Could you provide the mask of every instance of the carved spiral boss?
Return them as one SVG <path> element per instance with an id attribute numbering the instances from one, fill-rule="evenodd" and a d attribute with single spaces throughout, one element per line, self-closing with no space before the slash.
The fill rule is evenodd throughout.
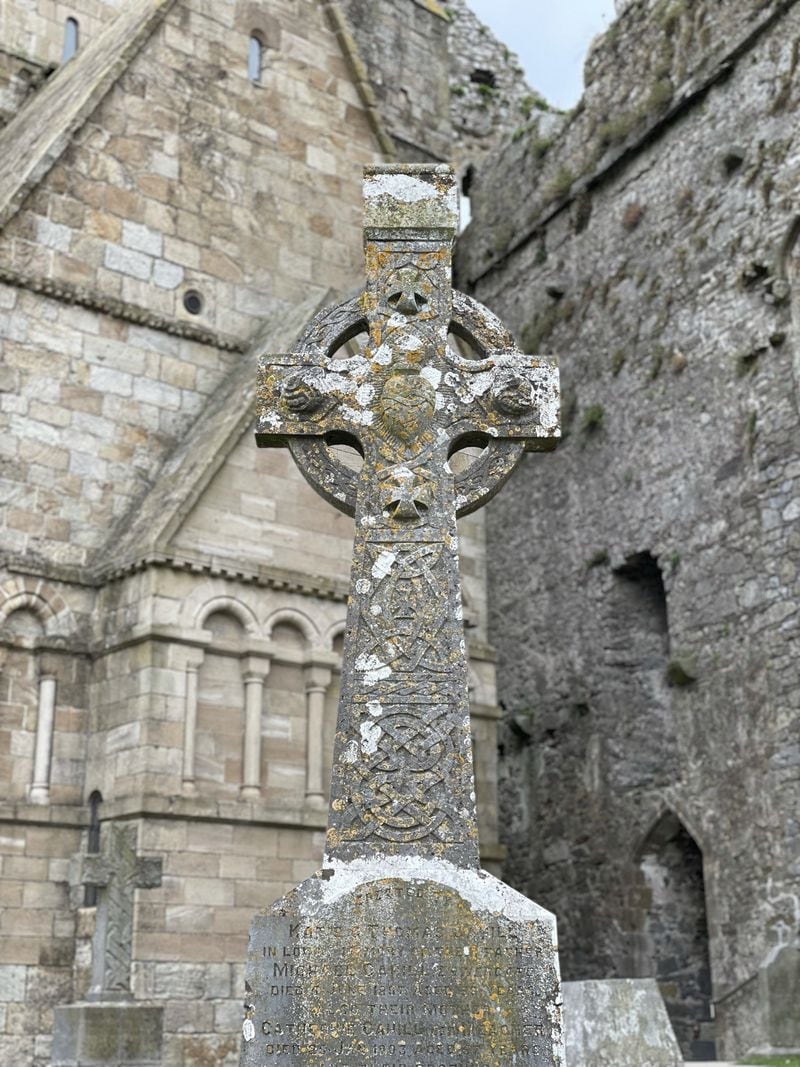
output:
<path id="1" fill-rule="evenodd" d="M 257 439 L 260 446 L 288 446 L 305 477 L 328 501 L 355 518 L 356 531 L 340 702 L 336 732 L 327 849 L 328 862 L 382 853 L 423 853 L 473 868 L 479 864 L 456 518 L 486 503 L 510 475 L 525 450 L 549 450 L 558 442 L 558 372 L 550 359 L 524 356 L 495 315 L 451 287 L 451 256 L 458 218 L 457 190 L 452 168 L 409 165 L 368 169 L 365 174 L 365 244 L 367 284 L 360 298 L 326 309 L 311 322 L 292 355 L 261 358 Z M 453 476 L 447 458 L 462 445 L 484 445 L 481 455 L 463 475 Z M 352 443 L 365 458 L 358 475 L 338 460 L 329 445 L 342 441 Z M 450 331 L 466 341 L 479 358 L 465 359 L 447 342 Z M 362 354 L 340 355 L 344 344 L 363 332 L 369 336 Z"/>

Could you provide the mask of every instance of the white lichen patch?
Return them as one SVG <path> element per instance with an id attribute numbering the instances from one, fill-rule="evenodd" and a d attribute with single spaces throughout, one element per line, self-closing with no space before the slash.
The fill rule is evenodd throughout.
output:
<path id="1" fill-rule="evenodd" d="M 396 553 L 387 550 L 383 550 L 374 563 L 372 569 L 372 574 L 373 578 L 380 580 L 388 575 L 397 558 Z"/>
<path id="2" fill-rule="evenodd" d="M 364 755 L 373 755 L 377 750 L 378 744 L 383 732 L 380 726 L 376 723 L 366 721 L 361 723 L 360 727 L 361 741 L 361 750 Z"/>
<path id="3" fill-rule="evenodd" d="M 374 717 L 377 717 L 381 715 L 383 711 L 382 705 L 377 701 L 372 701 L 367 703 L 367 709 L 368 713 Z"/>
<path id="4" fill-rule="evenodd" d="M 242 1031 L 243 1037 L 246 1042 L 249 1042 L 253 1040 L 255 1036 L 255 1027 L 252 1021 L 249 1018 L 244 1020 L 242 1027 Z"/>
<path id="5" fill-rule="evenodd" d="M 431 366 L 425 366 L 420 371 L 420 376 L 428 381 L 433 385 L 434 389 L 438 389 L 442 379 L 442 372 L 436 368 Z"/>
<path id="6" fill-rule="evenodd" d="M 393 878 L 414 883 L 426 882 L 443 885 L 456 891 L 473 911 L 499 915 L 518 922 L 541 922 L 550 933 L 554 950 L 556 946 L 556 923 L 554 915 L 487 872 L 462 868 L 448 861 L 413 854 L 409 855 L 383 855 L 378 859 L 360 859 L 343 862 L 326 855 L 322 865 L 333 871 L 333 876 L 321 883 L 315 883 L 315 901 L 308 900 L 308 915 L 327 908 L 343 897 L 359 890 L 367 883 Z"/>
<path id="7" fill-rule="evenodd" d="M 437 188 L 433 185 L 413 175 L 405 174 L 386 174 L 367 175 L 364 182 L 364 196 L 369 201 L 383 196 L 404 203 L 415 203 L 426 200 L 435 200 L 441 196 Z"/>
<path id="8" fill-rule="evenodd" d="M 362 595 L 370 593 L 372 589 L 372 582 L 368 579 L 358 579 L 355 584 L 355 589 L 357 593 Z"/>
<path id="9" fill-rule="evenodd" d="M 365 684 L 369 686 L 374 684 L 391 676 L 392 672 L 390 667 L 386 664 L 382 663 L 375 654 L 370 655 L 362 654 L 356 658 L 355 667 L 356 670 L 363 673 Z"/>
<path id="10" fill-rule="evenodd" d="M 342 415 L 348 420 L 357 425 L 368 426 L 372 425 L 374 418 L 374 413 L 370 408 L 355 409 L 347 405 L 342 405 L 340 410 Z"/>
<path id="11" fill-rule="evenodd" d="M 355 740 L 351 740 L 343 750 L 341 759 L 344 763 L 353 764 L 357 762 L 358 758 L 358 744 Z"/>
<path id="12" fill-rule="evenodd" d="M 357 402 L 363 407 L 368 406 L 374 398 L 375 394 L 375 389 L 373 385 L 368 383 L 364 383 L 358 387 L 356 394 Z"/>

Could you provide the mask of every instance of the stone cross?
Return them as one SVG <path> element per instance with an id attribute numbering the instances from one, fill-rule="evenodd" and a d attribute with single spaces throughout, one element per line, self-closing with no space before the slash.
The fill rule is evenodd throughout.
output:
<path id="1" fill-rule="evenodd" d="M 305 478 L 331 503 L 354 518 L 356 529 L 340 703 L 334 753 L 326 864 L 376 855 L 427 855 L 469 868 L 478 868 L 478 844 L 456 520 L 487 502 L 509 476 L 525 451 L 551 450 L 559 439 L 559 372 L 551 359 L 523 355 L 497 317 L 470 298 L 451 289 L 451 257 L 458 219 L 458 192 L 450 166 L 409 165 L 367 168 L 364 176 L 367 286 L 359 298 L 322 311 L 309 326 L 291 355 L 265 355 L 260 363 L 257 438 L 259 446 L 288 446 Z M 472 445 L 483 449 L 478 459 L 460 475 L 448 463 L 454 453 Z M 360 474 L 342 463 L 330 446 L 345 443 L 364 457 Z M 349 353 L 343 347 L 362 333 L 367 341 L 360 354 Z M 470 356 L 461 354 L 448 335 L 464 341 Z"/>
<path id="2" fill-rule="evenodd" d="M 455 175 L 447 165 L 368 168 L 365 176 L 367 285 L 361 297 L 325 310 L 312 321 L 291 355 L 265 357 L 260 364 L 257 438 L 260 446 L 288 446 L 305 477 L 332 503 L 355 518 L 356 528 L 324 868 L 257 915 L 251 925 L 246 972 L 241 1067 L 439 1067 L 563 1067 L 555 917 L 480 869 L 456 519 L 483 504 L 508 477 L 525 449 L 550 449 L 558 439 L 558 374 L 550 359 L 521 354 L 499 320 L 475 302 L 451 289 L 451 256 L 458 215 Z M 468 446 L 482 451 L 462 474 L 450 468 L 452 454 Z M 349 443 L 364 459 L 358 474 L 344 464 L 333 447 Z"/>
<path id="3" fill-rule="evenodd" d="M 100 889 L 93 942 L 93 970 L 88 999 L 101 1001 L 126 1000 L 131 997 L 130 974 L 132 949 L 134 890 L 138 888 L 153 888 L 162 885 L 162 859 L 138 856 L 136 852 L 136 825 L 112 823 L 107 827 L 106 846 L 102 854 L 83 854 L 77 858 L 78 866 L 77 877 L 73 880 L 79 884 L 95 886 Z"/>

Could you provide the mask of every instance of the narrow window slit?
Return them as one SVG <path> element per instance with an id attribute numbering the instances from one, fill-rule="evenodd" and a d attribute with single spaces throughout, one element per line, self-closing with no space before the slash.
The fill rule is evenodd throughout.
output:
<path id="1" fill-rule="evenodd" d="M 248 56 L 248 79 L 255 84 L 260 84 L 262 76 L 263 54 L 263 44 L 259 37 L 255 34 L 251 34 L 249 39 Z"/>
<path id="2" fill-rule="evenodd" d="M 79 28 L 77 19 L 73 17 L 69 17 L 65 20 L 62 56 L 62 63 L 66 62 L 74 56 L 78 48 L 78 34 Z"/>

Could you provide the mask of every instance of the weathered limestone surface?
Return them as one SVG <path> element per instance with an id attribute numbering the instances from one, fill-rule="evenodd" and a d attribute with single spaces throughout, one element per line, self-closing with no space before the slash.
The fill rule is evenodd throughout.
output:
<path id="1" fill-rule="evenodd" d="M 342 0 L 342 5 L 360 47 L 380 108 L 401 159 L 452 161 L 462 172 L 529 117 L 536 106 L 547 106 L 528 85 L 516 56 L 475 16 L 463 0 L 445 4 L 429 0 Z"/>
<path id="2" fill-rule="evenodd" d="M 478 868 L 478 845 L 455 515 L 477 508 L 503 485 L 526 449 L 547 451 L 558 442 L 558 371 L 543 357 L 524 357 L 493 315 L 451 293 L 451 250 L 459 217 L 454 171 L 445 165 L 368 168 L 364 180 L 367 287 L 358 299 L 324 310 L 312 321 L 292 354 L 262 357 L 256 439 L 262 447 L 288 446 L 305 476 L 333 505 L 355 516 L 356 534 L 333 765 L 326 851 L 322 870 L 253 921 L 246 976 L 243 1067 L 279 1062 L 307 1065 L 398 1064 L 406 1055 L 417 1064 L 563 1064 L 558 966 L 553 917 Z M 461 446 L 479 444 L 485 449 L 465 473 L 454 476 L 447 459 Z M 342 465 L 325 442 L 350 442 L 364 457 L 360 474 Z M 464 359 L 447 341 L 451 329 L 482 356 Z M 364 350 L 339 355 L 343 343 L 366 333 Z"/>
<path id="3" fill-rule="evenodd" d="M 566 1067 L 683 1067 L 684 1060 L 656 982 L 651 979 L 618 979 L 601 981 L 566 982 L 562 985 Z"/>
<path id="4" fill-rule="evenodd" d="M 513 141 L 477 175 L 472 194 L 474 222 L 461 242 L 456 279 L 510 323 L 529 350 L 552 349 L 561 357 L 568 438 L 552 462 L 527 459 L 513 486 L 489 508 L 492 635 L 500 649 L 501 697 L 509 712 L 503 732 L 503 818 L 510 882 L 557 912 L 565 978 L 658 977 L 685 1051 L 702 1053 L 716 1036 L 718 1055 L 731 1058 L 776 1045 L 776 1027 L 762 972 L 782 951 L 784 989 L 796 986 L 800 831 L 798 779 L 798 530 L 798 215 L 798 4 L 729 2 L 629 5 L 590 54 L 585 102 L 541 159 L 534 138 Z M 675 95 L 650 94 L 659 64 Z M 652 87 L 641 81 L 652 63 Z"/>
<path id="5" fill-rule="evenodd" d="M 60 1006 L 55 1012 L 52 1067 L 93 1067 L 100 1064 L 122 1067 L 162 1067 L 164 1006 L 129 1003 L 92 1003 Z"/>
<path id="6" fill-rule="evenodd" d="M 555 928 L 548 913 L 485 872 L 468 871 L 446 862 L 410 856 L 329 868 L 274 905 L 270 914 L 257 917 L 251 926 L 242 1066 L 285 1063 L 330 1067 L 334 1064 L 394 1067 L 407 1061 L 425 1067 L 447 1062 L 463 1067 L 491 1067 L 499 1063 L 562 1065 L 558 974 L 553 965 Z"/>

